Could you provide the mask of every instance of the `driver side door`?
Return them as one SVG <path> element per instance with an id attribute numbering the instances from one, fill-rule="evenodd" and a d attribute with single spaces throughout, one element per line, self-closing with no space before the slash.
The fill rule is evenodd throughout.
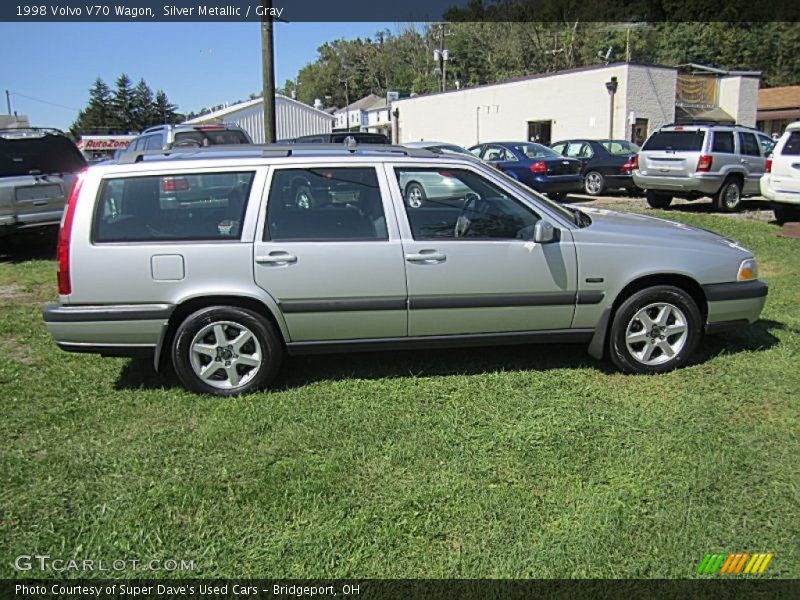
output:
<path id="1" fill-rule="evenodd" d="M 527 205 L 475 170 L 464 168 L 449 169 L 399 165 L 387 167 L 387 173 L 398 210 L 409 299 L 409 336 L 518 332 L 565 329 L 571 326 L 575 307 L 577 270 L 575 249 L 569 232 L 563 231 L 559 242 L 539 244 L 532 242 L 533 229 L 540 216 Z M 423 180 L 434 176 L 446 177 L 461 182 L 452 196 L 418 206 L 410 205 L 402 195 L 400 183 L 410 179 Z"/>

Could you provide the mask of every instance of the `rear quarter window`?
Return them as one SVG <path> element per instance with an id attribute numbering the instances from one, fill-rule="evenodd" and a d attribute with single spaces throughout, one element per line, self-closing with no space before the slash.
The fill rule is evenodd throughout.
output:
<path id="1" fill-rule="evenodd" d="M 783 146 L 781 151 L 781 155 L 796 156 L 800 155 L 800 132 L 794 132 L 790 133 L 788 138 Z"/>
<path id="2" fill-rule="evenodd" d="M 236 240 L 241 239 L 241 228 L 255 172 L 210 173 L 145 176 L 107 179 L 102 183 L 95 211 L 93 227 L 93 239 L 94 243 L 131 242 L 205 241 Z"/>
<path id="3" fill-rule="evenodd" d="M 696 152 L 701 151 L 705 137 L 705 131 L 695 130 L 697 131 L 662 131 L 654 133 L 646 142 L 641 150 L 645 151 L 663 151 L 686 152 Z"/>

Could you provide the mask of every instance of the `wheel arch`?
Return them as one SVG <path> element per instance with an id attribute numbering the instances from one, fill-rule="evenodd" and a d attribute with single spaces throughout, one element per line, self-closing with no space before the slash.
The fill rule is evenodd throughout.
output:
<path id="1" fill-rule="evenodd" d="M 701 285 L 693 278 L 685 274 L 669 272 L 642 275 L 628 282 L 616 296 L 612 305 L 603 311 L 589 346 L 589 354 L 600 361 L 605 355 L 607 337 L 614 315 L 624 301 L 637 292 L 647 288 L 662 285 L 670 285 L 685 291 L 695 301 L 701 314 L 704 324 L 708 314 L 708 306 L 707 299 Z"/>
<path id="2" fill-rule="evenodd" d="M 201 309 L 213 306 L 231 306 L 248 309 L 268 319 L 274 327 L 284 345 L 289 338 L 287 329 L 277 304 L 273 307 L 262 299 L 241 295 L 204 295 L 187 298 L 176 305 L 165 326 L 155 350 L 154 359 L 154 368 L 158 371 L 166 367 L 169 360 L 170 353 L 166 351 L 171 345 L 178 326 L 191 314 Z"/>

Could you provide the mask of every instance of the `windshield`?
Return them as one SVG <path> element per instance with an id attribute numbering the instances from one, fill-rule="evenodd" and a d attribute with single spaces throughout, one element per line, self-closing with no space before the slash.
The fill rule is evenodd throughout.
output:
<path id="1" fill-rule="evenodd" d="M 519 144 L 511 146 L 513 149 L 528 158 L 542 158 L 561 157 L 561 155 L 548 147 L 539 144 L 531 143 L 527 143 L 525 144 Z"/>
<path id="2" fill-rule="evenodd" d="M 691 131 L 671 130 L 673 131 L 662 131 L 654 133 L 645 143 L 642 149 L 645 151 L 663 151 L 686 152 L 697 152 L 701 150 L 704 141 L 705 133 L 699 130 Z"/>
<path id="3" fill-rule="evenodd" d="M 608 140 L 599 142 L 611 155 L 625 155 L 634 154 L 638 152 L 640 148 L 636 144 L 623 140 Z"/>
<path id="4" fill-rule="evenodd" d="M 195 130 L 191 131 L 176 132 L 173 146 L 203 146 L 216 145 L 239 144 L 249 144 L 250 142 L 242 131 L 234 130 Z"/>
<path id="5" fill-rule="evenodd" d="M 86 167 L 86 161 L 71 140 L 61 135 L 48 135 L 37 137 L 20 137 L 15 139 L 8 136 L 0 136 L 0 177 L 8 177 L 24 175 L 55 174 L 77 172 Z"/>
<path id="6" fill-rule="evenodd" d="M 569 222 L 579 224 L 575 217 L 575 212 L 555 202 L 544 196 L 537 193 L 528 187 L 511 177 L 501 171 L 498 170 L 493 173 L 500 177 L 510 186 L 527 198 L 532 198 L 536 201 L 545 204 L 550 210 Z"/>

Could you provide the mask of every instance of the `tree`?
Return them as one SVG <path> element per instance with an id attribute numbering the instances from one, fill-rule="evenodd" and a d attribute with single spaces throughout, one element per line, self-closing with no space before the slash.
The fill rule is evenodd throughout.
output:
<path id="1" fill-rule="evenodd" d="M 180 115 L 177 111 L 177 106 L 169 102 L 166 93 L 162 90 L 157 90 L 155 97 L 154 109 L 156 122 L 167 124 L 174 124 L 183 120 L 183 115 Z"/>
<path id="2" fill-rule="evenodd" d="M 138 131 L 142 131 L 148 127 L 160 122 L 159 115 L 156 109 L 153 92 L 143 79 L 140 79 L 132 93 L 133 109 L 133 130 Z"/>
<path id="3" fill-rule="evenodd" d="M 89 90 L 89 101 L 86 107 L 80 111 L 76 120 L 69 129 L 74 135 L 85 134 L 102 134 L 112 132 L 115 126 L 114 122 L 111 91 L 105 82 L 99 76 Z"/>
<path id="4" fill-rule="evenodd" d="M 115 128 L 118 133 L 127 133 L 136 130 L 135 115 L 134 94 L 131 85 L 131 81 L 129 77 L 123 73 L 116 80 L 116 86 L 112 103 L 114 111 Z"/>

